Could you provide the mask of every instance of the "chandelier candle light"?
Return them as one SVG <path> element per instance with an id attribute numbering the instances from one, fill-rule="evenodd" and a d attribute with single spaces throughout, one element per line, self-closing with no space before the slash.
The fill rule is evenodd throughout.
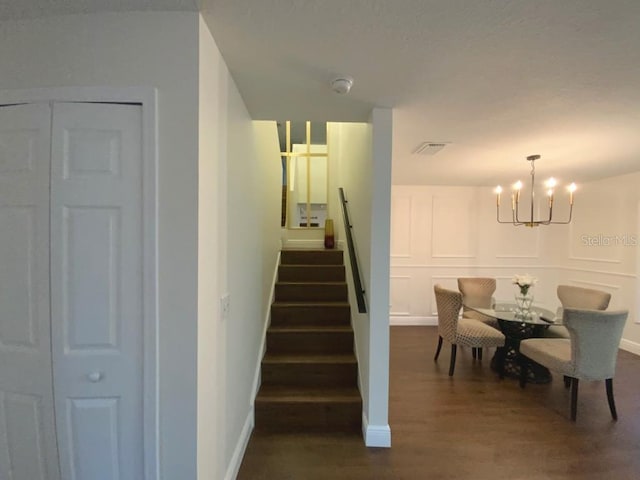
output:
<path id="1" fill-rule="evenodd" d="M 571 222 L 573 205 L 574 199 L 573 194 L 576 189 L 575 183 L 571 183 L 567 188 L 569 192 L 569 212 L 568 219 L 563 221 L 557 221 L 553 220 L 554 189 L 557 183 L 555 179 L 551 178 L 544 183 L 547 190 L 548 204 L 548 217 L 543 220 L 534 220 L 534 201 L 535 195 L 534 191 L 535 177 L 535 160 L 539 159 L 541 155 L 531 155 L 526 158 L 531 164 L 531 174 L 530 211 L 529 219 L 521 219 L 519 210 L 520 202 L 520 196 L 523 185 L 521 181 L 516 182 L 513 186 L 513 191 L 511 195 L 512 220 L 500 220 L 500 208 L 502 188 L 501 186 L 496 187 L 495 191 L 496 195 L 497 215 L 497 221 L 500 223 L 508 223 L 516 226 L 525 225 L 523 226 L 533 227 L 541 225 L 560 224 L 567 224 Z"/>

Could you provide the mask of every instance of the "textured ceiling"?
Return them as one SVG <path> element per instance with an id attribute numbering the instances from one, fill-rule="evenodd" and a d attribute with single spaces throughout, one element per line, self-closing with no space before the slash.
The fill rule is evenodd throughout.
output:
<path id="1" fill-rule="evenodd" d="M 32 17 L 54 14 L 117 10 L 196 10 L 200 7 L 253 118 L 279 120 L 366 121 L 373 105 L 394 108 L 393 183 L 400 184 L 492 185 L 528 176 L 527 154 L 543 155 L 536 165 L 539 177 L 553 175 L 563 181 L 574 179 L 578 182 L 640 170 L 640 0 L 619 0 L 221 0 L 0 0 L 0 18 Z M 343 73 L 355 79 L 350 95 L 337 95 L 329 89 L 329 80 Z M 450 143 L 433 157 L 413 154 L 413 150 L 424 141 Z"/>
<path id="2" fill-rule="evenodd" d="M 398 184 L 471 184 L 490 185 L 528 176 L 527 154 L 543 155 L 536 165 L 538 175 L 582 181 L 640 170 L 640 3 L 636 0 L 515 0 L 511 1 L 425 0 L 378 1 L 372 0 L 266 0 L 251 2 L 232 0 L 206 0 L 205 17 L 254 118 L 303 118 L 337 120 L 365 120 L 373 105 L 394 107 L 393 183 Z M 350 74 L 356 82 L 349 96 L 335 95 L 328 83 L 337 74 Z M 423 141 L 451 143 L 434 156 L 415 155 L 412 151 Z"/>

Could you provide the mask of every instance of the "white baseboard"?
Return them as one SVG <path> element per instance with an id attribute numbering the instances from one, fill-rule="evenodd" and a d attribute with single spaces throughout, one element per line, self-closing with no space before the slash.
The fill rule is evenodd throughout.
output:
<path id="1" fill-rule="evenodd" d="M 412 316 L 390 316 L 390 326 L 437 326 L 438 322 L 436 317 Z"/>
<path id="2" fill-rule="evenodd" d="M 363 411 L 362 418 L 362 428 L 366 447 L 374 447 L 391 448 L 391 432 L 389 424 L 383 425 L 369 425 L 366 414 Z"/>
<path id="3" fill-rule="evenodd" d="M 239 471 L 244 455 L 247 446 L 253 429 L 255 424 L 255 421 L 253 405 L 251 405 L 245 422 L 232 456 L 224 477 L 225 480 L 235 480 Z"/>
<path id="4" fill-rule="evenodd" d="M 640 356 L 640 343 L 633 342 L 628 340 L 622 339 L 620 344 L 620 348 L 626 351 Z"/>

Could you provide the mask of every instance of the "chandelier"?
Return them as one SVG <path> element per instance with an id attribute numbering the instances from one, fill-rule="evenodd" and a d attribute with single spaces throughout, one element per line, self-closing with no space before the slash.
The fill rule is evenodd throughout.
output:
<path id="1" fill-rule="evenodd" d="M 567 224 L 571 222 L 573 205 L 573 194 L 576 189 L 575 183 L 571 183 L 567 188 L 569 192 L 569 208 L 568 219 L 559 221 L 553 219 L 554 188 L 558 185 L 554 178 L 548 179 L 545 183 L 546 192 L 548 200 L 548 216 L 544 219 L 535 219 L 534 216 L 535 195 L 534 191 L 535 181 L 535 161 L 540 158 L 540 155 L 531 155 L 525 158 L 531 163 L 531 170 L 530 174 L 531 178 L 530 205 L 529 218 L 521 218 L 520 209 L 520 199 L 523 186 L 521 181 L 516 182 L 513 186 L 513 190 L 511 194 L 511 211 L 512 215 L 511 220 L 500 220 L 500 209 L 502 186 L 495 187 L 498 223 L 507 223 L 516 226 L 525 225 L 523 226 L 534 227 L 541 225 L 560 224 Z"/>

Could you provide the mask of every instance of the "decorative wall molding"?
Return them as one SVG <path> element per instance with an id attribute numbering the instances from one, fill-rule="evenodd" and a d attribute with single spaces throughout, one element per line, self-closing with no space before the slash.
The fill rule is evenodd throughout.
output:
<path id="1" fill-rule="evenodd" d="M 570 260 L 585 261 L 603 263 L 616 264 L 620 264 L 622 260 L 606 259 L 602 258 L 580 257 L 570 254 L 568 258 Z"/>
<path id="2" fill-rule="evenodd" d="M 576 267 L 568 266 L 558 266 L 557 268 L 562 270 L 589 273 L 601 275 L 605 275 L 618 276 L 632 278 L 637 278 L 637 274 L 626 273 L 622 272 L 617 272 L 597 270 L 585 268 Z"/>
<path id="3" fill-rule="evenodd" d="M 412 220 L 413 204 L 411 195 L 393 195 L 391 203 L 392 212 L 391 239 L 391 257 L 402 258 L 410 258 L 412 250 Z"/>
<path id="4" fill-rule="evenodd" d="M 409 284 L 412 277 L 407 275 L 403 276 L 397 275 L 390 275 L 390 290 L 391 294 L 392 302 L 390 306 L 390 315 L 408 315 L 410 312 L 410 307 L 408 299 L 403 299 L 400 303 L 404 303 L 404 306 L 408 309 L 402 310 L 394 309 L 393 300 L 398 298 L 398 291 L 393 287 L 399 287 L 401 293 L 404 293 L 404 297 L 408 296 L 409 290 L 406 286 L 403 288 L 397 284 L 404 283 Z"/>
<path id="5" fill-rule="evenodd" d="M 476 226 L 477 218 L 475 205 L 471 197 L 448 196 L 432 195 L 431 230 L 431 258 L 476 258 L 476 251 L 444 252 L 435 251 L 439 243 L 436 236 L 442 232 L 444 225 L 450 226 L 456 229 L 450 233 L 451 237 L 460 238 L 474 238 L 477 230 Z M 455 222 L 438 222 L 441 211 L 445 211 L 446 218 L 456 218 Z M 452 248 L 451 242 L 446 242 L 448 248 Z M 477 248 L 475 243 L 469 246 L 474 249 Z M 457 209 L 457 212 L 453 213 L 450 211 Z"/>
<path id="6" fill-rule="evenodd" d="M 413 316 L 409 315 L 405 316 L 392 314 L 390 317 L 390 326 L 437 326 L 438 323 L 437 316 Z"/>
<path id="7" fill-rule="evenodd" d="M 605 288 L 613 290 L 619 290 L 621 287 L 621 285 L 614 284 L 610 284 L 585 280 L 577 279 L 569 279 L 569 282 L 576 284 L 589 286 L 590 287 Z"/>
<path id="8" fill-rule="evenodd" d="M 532 269 L 545 269 L 562 268 L 554 265 L 533 265 L 529 264 L 525 265 L 521 264 L 506 265 L 490 264 L 436 264 L 431 263 L 427 264 L 422 264 L 392 265 L 391 268 L 418 268 L 441 269 L 495 269 L 510 270 L 527 268 Z"/>
<path id="9" fill-rule="evenodd" d="M 550 269 L 556 269 L 568 271 L 591 273 L 601 275 L 619 276 L 631 278 L 637 278 L 636 274 L 621 272 L 608 271 L 598 270 L 580 267 L 553 265 L 525 265 L 521 264 L 517 265 L 475 264 L 410 264 L 406 265 L 392 265 L 391 269 L 455 269 L 467 269 L 471 270 L 476 269 L 488 270 L 486 269 L 504 270 L 533 269 L 537 270 Z"/>

